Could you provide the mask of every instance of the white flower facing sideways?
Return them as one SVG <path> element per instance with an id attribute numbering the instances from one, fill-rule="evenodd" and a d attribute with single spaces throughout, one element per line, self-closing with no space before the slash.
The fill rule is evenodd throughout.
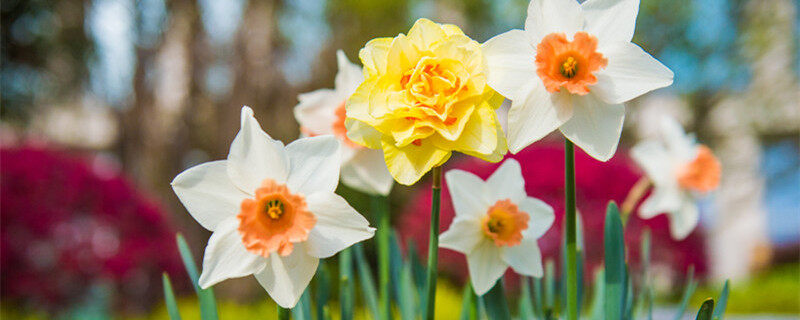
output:
<path id="1" fill-rule="evenodd" d="M 639 6 L 639 0 L 588 0 L 581 4 L 574 0 L 532 0 L 529 5 L 524 30 L 512 30 L 494 37 L 482 45 L 488 66 L 488 84 L 513 102 L 508 117 L 508 135 L 509 151 L 516 153 L 558 128 L 570 140 L 594 158 L 605 162 L 614 155 L 619 141 L 625 114 L 623 103 L 652 90 L 671 85 L 674 73 L 631 41 Z"/>
<path id="2" fill-rule="evenodd" d="M 551 226 L 554 220 L 553 209 L 545 203 L 535 198 L 527 196 L 519 163 L 513 159 L 508 159 L 485 181 L 471 173 L 460 170 L 451 170 L 446 173 L 445 177 L 455 210 L 455 217 L 448 230 L 440 235 L 440 246 L 466 254 L 470 278 L 476 294 L 482 295 L 489 291 L 496 281 L 501 278 L 510 265 L 517 273 L 540 278 L 543 274 L 541 255 L 537 241 Z"/>
<path id="3" fill-rule="evenodd" d="M 213 232 L 206 246 L 199 286 L 207 288 L 226 279 L 246 276 L 252 274 L 280 306 L 288 308 L 294 307 L 316 271 L 319 259 L 329 257 L 355 243 L 372 237 L 375 229 L 342 198 L 334 193 L 339 177 L 340 143 L 331 135 L 299 139 L 285 146 L 272 138 L 261 129 L 250 108 L 243 106 L 241 114 L 241 129 L 232 143 L 227 160 L 208 162 L 188 169 L 177 176 L 172 183 L 173 189 L 190 214 L 205 228 Z"/>
<path id="4" fill-rule="evenodd" d="M 371 194 L 388 195 L 392 187 L 394 181 L 386 166 L 382 151 L 364 147 L 350 140 L 346 135 L 345 118 L 346 118 L 345 103 L 347 99 L 363 81 L 362 68 L 350 62 L 340 49 L 337 54 L 338 71 L 335 80 L 335 89 L 322 89 L 298 95 L 299 103 L 294 110 L 295 116 L 301 127 L 301 133 L 306 136 L 332 134 L 344 144 L 343 153 L 341 161 L 341 179 L 344 184 L 357 190 Z"/>
<path id="5" fill-rule="evenodd" d="M 641 205 L 639 209 L 639 216 L 646 219 L 651 218 L 661 213 L 665 213 L 669 216 L 671 234 L 674 239 L 681 240 L 688 236 L 698 223 L 699 215 L 696 199 L 699 194 L 711 191 L 718 186 L 721 174 L 721 165 L 708 147 L 701 144 L 696 143 L 694 136 L 685 134 L 682 128 L 673 118 L 664 117 L 659 128 L 660 140 L 646 140 L 636 145 L 631 151 L 632 157 L 644 170 L 653 185 L 653 190 L 650 195 Z"/>

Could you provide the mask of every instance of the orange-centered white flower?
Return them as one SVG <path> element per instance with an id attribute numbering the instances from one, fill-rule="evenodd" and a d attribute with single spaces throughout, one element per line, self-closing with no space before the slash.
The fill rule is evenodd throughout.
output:
<path id="1" fill-rule="evenodd" d="M 695 199 L 700 194 L 710 192 L 718 186 L 721 174 L 721 165 L 708 147 L 696 143 L 693 136 L 685 134 L 679 124 L 673 118 L 664 118 L 659 131 L 660 135 L 658 140 L 646 140 L 636 145 L 631 151 L 632 156 L 644 170 L 654 186 L 651 194 L 642 204 L 639 209 L 639 215 L 643 218 L 650 218 L 661 213 L 667 213 L 670 219 L 670 229 L 673 237 L 680 240 L 688 236 L 698 223 L 699 214 Z"/>
<path id="2" fill-rule="evenodd" d="M 435 23 L 426 19 L 418 19 L 407 35 L 401 34 L 393 38 L 379 38 L 369 41 L 359 54 L 364 68 L 365 80 L 347 101 L 347 134 L 350 139 L 369 148 L 382 150 L 389 170 L 396 181 L 406 185 L 412 184 L 434 167 L 443 164 L 454 150 L 495 162 L 500 161 L 507 150 L 502 130 L 495 112 L 504 99 L 486 84 L 484 58 L 479 44 L 468 37 L 457 26 Z"/>
<path id="3" fill-rule="evenodd" d="M 512 30 L 492 38 L 483 45 L 487 60 L 489 85 L 512 101 L 508 117 L 508 143 L 510 152 L 515 153 L 557 129 L 595 159 L 605 161 L 612 157 L 617 148 L 625 113 L 623 103 L 652 90 L 671 85 L 673 73 L 631 41 L 640 0 L 588 0 L 580 4 L 575 0 L 532 0 L 528 8 L 528 15 L 524 30 Z"/>
<path id="4" fill-rule="evenodd" d="M 375 229 L 344 200 L 333 192 L 338 184 L 341 144 L 331 135 L 300 139 L 285 146 L 265 133 L 255 119 L 250 108 L 244 107 L 242 111 L 241 128 L 233 142 L 227 160 L 209 162 L 188 169 L 177 176 L 172 183 L 173 189 L 190 214 L 205 228 L 213 232 L 206 248 L 199 284 L 204 289 L 226 279 L 246 276 L 252 274 L 281 307 L 290 308 L 295 305 L 316 271 L 320 258 L 329 257 L 355 243 L 372 237 Z"/>
<path id="5" fill-rule="evenodd" d="M 455 217 L 448 230 L 440 235 L 440 246 L 464 253 L 467 257 L 470 279 L 476 294 L 481 295 L 487 292 L 504 273 L 509 266 L 519 273 L 530 276 L 539 277 L 543 275 L 541 257 L 537 241 L 551 226 L 554 220 L 553 208 L 539 200 L 526 195 L 524 184 L 519 163 L 513 159 L 507 159 L 485 182 L 471 173 L 460 170 L 449 170 L 444 177 L 455 209 Z"/>
<path id="6" fill-rule="evenodd" d="M 345 107 L 347 98 L 354 93 L 356 89 L 363 81 L 362 68 L 350 62 L 340 49 L 337 53 L 338 71 L 335 78 L 335 89 L 322 89 L 298 95 L 299 104 L 294 108 L 295 117 L 300 125 L 301 133 L 306 136 L 332 134 L 343 143 L 341 170 L 341 180 L 345 185 L 363 192 L 371 194 L 387 195 L 390 191 L 394 181 L 385 164 L 382 150 L 367 149 L 347 137 L 346 116 L 346 111 Z"/>

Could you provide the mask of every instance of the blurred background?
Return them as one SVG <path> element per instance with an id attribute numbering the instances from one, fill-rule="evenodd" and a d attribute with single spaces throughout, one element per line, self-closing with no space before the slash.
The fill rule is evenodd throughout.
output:
<path id="1" fill-rule="evenodd" d="M 201 257 L 209 233 L 192 220 L 168 186 L 174 176 L 194 164 L 225 157 L 238 128 L 240 106 L 251 105 L 266 132 L 287 143 L 300 134 L 292 113 L 299 93 L 332 86 L 336 70 L 335 51 L 341 48 L 354 63 L 359 50 L 368 39 L 406 32 L 419 16 L 456 24 L 479 42 L 524 24 L 526 0 L 229 0 L 5 0 L 0 3 L 2 39 L 0 109 L 0 280 L 3 318 L 165 318 L 160 279 L 162 270 L 171 274 L 179 294 L 192 295 L 173 240 L 177 231 L 186 235 L 196 257 Z M 651 134 L 660 116 L 676 117 L 720 158 L 724 170 L 720 188 L 701 201 L 701 225 L 688 239 L 678 242 L 669 239 L 664 215 L 648 221 L 631 219 L 625 240 L 636 249 L 643 227 L 653 230 L 653 271 L 660 307 L 676 304 L 688 265 L 694 265 L 705 286 L 697 296 L 717 291 L 723 278 L 733 279 L 728 312 L 750 320 L 757 315 L 794 318 L 800 314 L 800 69 L 798 2 L 794 0 L 642 0 L 634 40 L 675 72 L 675 85 L 630 102 L 620 150 L 605 166 L 578 151 L 578 206 L 586 232 L 586 254 L 589 267 L 602 263 L 602 209 L 608 199 L 621 201 L 643 172 L 628 158 L 627 148 Z M 555 134 L 514 157 L 522 161 L 530 195 L 544 199 L 556 209 L 557 224 L 540 242 L 546 256 L 558 261 L 563 188 L 561 136 Z M 393 219 L 402 243 L 425 254 L 429 198 L 424 183 L 414 187 L 395 186 L 392 198 Z M 241 278 L 215 286 L 223 319 L 259 313 L 271 303 L 255 281 Z M 441 259 L 445 286 L 461 286 L 466 269 L 463 257 L 443 249 Z M 447 167 L 463 167 L 486 177 L 496 165 L 456 156 Z M 340 192 L 369 218 L 367 197 L 340 186 Z M 452 289 L 454 299 L 443 299 L 443 308 L 460 309 L 459 289 Z M 446 196 L 441 227 L 448 227 L 453 211 Z"/>

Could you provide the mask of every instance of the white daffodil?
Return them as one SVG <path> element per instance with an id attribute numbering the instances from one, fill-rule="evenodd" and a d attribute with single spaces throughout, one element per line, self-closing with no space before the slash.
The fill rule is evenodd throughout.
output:
<path id="1" fill-rule="evenodd" d="M 652 90 L 670 85 L 674 76 L 671 71 L 631 41 L 640 0 L 588 0 L 580 4 L 575 0 L 531 0 L 524 30 L 512 30 L 489 39 L 483 46 L 488 65 L 488 84 L 513 102 L 508 117 L 508 136 L 509 150 L 514 154 L 558 128 L 570 140 L 594 158 L 603 161 L 610 159 L 616 151 L 625 115 L 623 103 Z"/>
<path id="2" fill-rule="evenodd" d="M 481 295 L 486 293 L 510 266 L 518 273 L 539 278 L 543 274 L 541 256 L 537 241 L 553 224 L 554 216 L 552 207 L 537 199 L 527 196 L 519 163 L 513 159 L 507 159 L 485 182 L 470 172 L 459 170 L 450 170 L 445 174 L 446 181 L 453 203 L 456 215 L 448 230 L 440 235 L 440 246 L 466 254 L 470 277 L 476 294 Z"/>
<path id="3" fill-rule="evenodd" d="M 334 193 L 339 177 L 340 143 L 331 135 L 300 139 L 285 146 L 264 133 L 249 107 L 242 107 L 241 127 L 231 146 L 227 160 L 209 162 L 188 169 L 177 176 L 172 183 L 173 189 L 190 214 L 206 229 L 213 231 L 205 251 L 199 285 L 205 289 L 226 279 L 246 276 L 252 274 L 281 307 L 290 308 L 295 305 L 316 271 L 319 259 L 329 257 L 355 243 L 372 237 L 375 229 L 343 199 Z"/>
<path id="4" fill-rule="evenodd" d="M 665 117 L 659 129 L 660 140 L 647 140 L 639 143 L 631 151 L 632 157 L 644 170 L 653 185 L 653 190 L 650 196 L 640 205 L 639 214 L 642 218 L 647 219 L 661 213 L 667 213 L 669 218 L 672 237 L 679 240 L 688 236 L 698 223 L 699 214 L 696 202 L 696 196 L 700 193 L 705 193 L 717 188 L 722 170 L 720 164 L 709 148 L 696 142 L 694 136 L 685 134 L 682 128 L 674 119 Z"/>
<path id="5" fill-rule="evenodd" d="M 346 135 L 345 118 L 346 118 L 345 103 L 363 81 L 362 69 L 349 61 L 341 49 L 337 53 L 338 70 L 335 80 L 335 89 L 322 89 L 298 95 L 299 104 L 294 109 L 295 116 L 301 127 L 301 133 L 306 136 L 332 134 L 344 144 L 341 162 L 341 179 L 344 184 L 357 190 L 371 194 L 388 195 L 390 191 L 394 181 L 386 166 L 382 151 L 364 147 L 350 140 Z"/>

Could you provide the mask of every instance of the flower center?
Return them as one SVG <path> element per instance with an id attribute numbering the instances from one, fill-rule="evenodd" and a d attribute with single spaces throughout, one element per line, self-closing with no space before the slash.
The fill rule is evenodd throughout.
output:
<path id="1" fill-rule="evenodd" d="M 552 33 L 544 37 L 537 47 L 537 54 L 535 60 L 537 67 L 537 74 L 543 82 L 548 92 L 558 92 L 562 87 L 567 89 L 570 93 L 584 95 L 589 93 L 589 87 L 597 82 L 595 72 L 607 66 L 607 60 L 601 53 L 597 52 L 597 38 L 584 32 L 576 32 L 572 41 L 569 41 L 563 33 Z"/>
<path id="2" fill-rule="evenodd" d="M 332 125 L 332 131 L 334 135 L 345 143 L 349 147 L 357 149 L 362 148 L 362 146 L 354 142 L 347 137 L 347 130 L 345 125 L 346 115 L 346 99 L 335 109 L 335 119 Z"/>
<path id="3" fill-rule="evenodd" d="M 721 166 L 719 162 L 708 147 L 701 145 L 697 147 L 697 155 L 693 160 L 687 163 L 678 170 L 678 184 L 685 189 L 700 192 L 707 192 L 713 190 L 718 186 L 721 174 Z"/>
<path id="4" fill-rule="evenodd" d="M 246 249 L 251 252 L 267 257 L 275 251 L 282 256 L 288 256 L 293 250 L 294 243 L 305 241 L 310 231 L 316 223 L 316 217 L 307 208 L 304 196 L 290 193 L 286 185 L 279 184 L 270 179 L 266 179 L 256 191 L 254 199 L 244 199 L 241 204 L 241 210 L 237 217 L 240 223 L 238 229 Z"/>
<path id="5" fill-rule="evenodd" d="M 493 240 L 496 246 L 514 246 L 520 244 L 523 237 L 521 232 L 528 228 L 529 217 L 527 213 L 520 211 L 517 206 L 508 199 L 498 201 L 488 209 L 487 214 L 482 221 L 482 227 L 484 234 Z"/>

